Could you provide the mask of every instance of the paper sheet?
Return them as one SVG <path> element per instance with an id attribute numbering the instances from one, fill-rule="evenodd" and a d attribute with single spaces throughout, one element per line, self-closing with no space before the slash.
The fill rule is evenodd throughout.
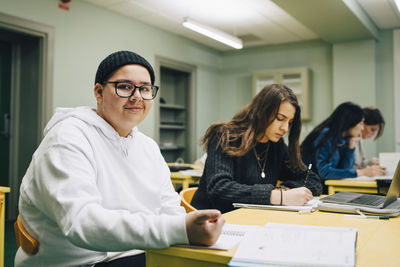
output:
<path id="1" fill-rule="evenodd" d="M 203 172 L 203 170 L 199 170 L 194 169 L 190 170 L 182 170 L 178 172 L 181 173 L 181 174 L 190 176 L 195 177 L 201 177 Z"/>
<path id="2" fill-rule="evenodd" d="M 331 227 L 288 224 L 269 223 L 264 227 L 254 232 L 248 234 L 244 237 L 239 246 L 237 251 L 230 262 L 228 266 L 273 266 L 277 265 L 292 266 L 355 266 L 355 251 L 357 230 L 353 228 Z"/>
<path id="3" fill-rule="evenodd" d="M 306 212 L 311 212 L 317 209 L 319 201 L 319 197 L 315 197 L 303 206 L 289 206 L 269 205 L 259 205 L 253 204 L 237 203 L 233 203 L 233 206 L 237 208 L 244 208 L 263 209 L 280 210 Z"/>
<path id="4" fill-rule="evenodd" d="M 387 175 L 392 177 L 393 176 L 398 163 L 400 159 L 400 153 L 396 152 L 392 152 L 394 153 L 379 153 L 379 162 L 380 166 L 386 167 Z"/>

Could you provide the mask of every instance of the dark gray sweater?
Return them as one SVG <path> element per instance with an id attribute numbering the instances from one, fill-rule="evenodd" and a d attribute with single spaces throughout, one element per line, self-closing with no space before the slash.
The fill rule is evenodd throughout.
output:
<path id="1" fill-rule="evenodd" d="M 209 144 L 207 152 L 207 157 L 203 174 L 200 180 L 199 188 L 194 196 L 191 204 L 198 209 L 207 209 L 211 208 L 220 210 L 223 213 L 233 210 L 232 203 L 264 204 L 270 204 L 270 195 L 278 180 L 283 181 L 283 185 L 294 188 L 303 186 L 307 172 L 299 169 L 294 170 L 288 166 L 289 156 L 287 147 L 282 139 L 278 143 L 270 142 L 265 169 L 266 178 L 261 178 L 261 169 L 258 163 L 253 150 L 250 150 L 246 155 L 238 157 L 228 156 L 225 152 L 224 154 L 219 146 L 217 149 L 217 138 L 214 137 Z M 319 177 L 311 171 L 310 172 L 306 186 L 311 190 L 314 196 L 320 195 L 322 187 Z M 267 143 L 257 143 L 256 150 L 259 155 L 266 150 Z"/>

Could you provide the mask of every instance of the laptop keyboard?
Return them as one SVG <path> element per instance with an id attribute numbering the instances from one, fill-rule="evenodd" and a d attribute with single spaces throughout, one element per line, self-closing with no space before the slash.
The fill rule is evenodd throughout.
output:
<path id="1" fill-rule="evenodd" d="M 384 196 L 374 195 L 364 194 L 366 195 L 362 195 L 350 201 L 349 202 L 349 203 L 366 205 L 373 206 L 378 206 L 384 202 L 385 198 Z"/>

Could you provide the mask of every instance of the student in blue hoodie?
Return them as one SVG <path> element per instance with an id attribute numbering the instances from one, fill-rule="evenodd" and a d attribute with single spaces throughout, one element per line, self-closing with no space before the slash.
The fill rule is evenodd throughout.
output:
<path id="1" fill-rule="evenodd" d="M 327 119 L 314 128 L 312 132 L 306 137 L 301 146 L 302 158 L 305 164 L 313 163 L 313 170 L 317 172 L 322 180 L 331 179 L 353 178 L 359 176 L 371 176 L 378 175 L 379 172 L 370 171 L 374 167 L 356 170 L 354 166 L 355 160 L 355 149 L 356 143 L 360 140 L 362 131 L 364 127 L 364 113 L 361 107 L 351 102 L 346 102 L 339 105 Z"/>

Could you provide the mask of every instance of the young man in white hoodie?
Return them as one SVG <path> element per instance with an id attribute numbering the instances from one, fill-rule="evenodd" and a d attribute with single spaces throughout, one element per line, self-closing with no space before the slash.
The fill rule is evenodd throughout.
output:
<path id="1" fill-rule="evenodd" d="M 20 247 L 16 255 L 15 266 L 145 266 L 145 259 L 143 251 L 137 249 L 156 248 L 164 248 L 176 243 L 213 244 L 217 239 L 225 222 L 218 210 L 203 210 L 186 214 L 183 208 L 179 206 L 180 198 L 174 190 L 170 180 L 170 173 L 157 145 L 153 140 L 140 132 L 137 127 L 149 112 L 158 89 L 154 84 L 154 72 L 151 66 L 144 58 L 130 51 L 119 51 L 108 56 L 100 64 L 96 74 L 94 93 L 97 103 L 97 109 L 82 107 L 70 109 L 58 109 L 46 127 L 43 140 L 33 156 L 32 161 L 23 179 L 20 190 L 19 210 L 23 225 L 40 244 L 38 252 L 34 255 L 28 254 Z"/>

